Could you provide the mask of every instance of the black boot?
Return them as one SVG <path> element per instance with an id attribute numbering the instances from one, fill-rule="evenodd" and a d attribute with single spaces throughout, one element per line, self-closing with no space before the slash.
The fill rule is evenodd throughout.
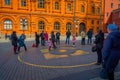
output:
<path id="1" fill-rule="evenodd" d="M 114 72 L 110 72 L 112 73 L 108 73 L 108 79 L 110 80 L 114 80 Z"/>

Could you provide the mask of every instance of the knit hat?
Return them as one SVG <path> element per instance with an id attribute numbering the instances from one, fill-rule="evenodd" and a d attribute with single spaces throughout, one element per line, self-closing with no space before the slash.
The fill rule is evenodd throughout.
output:
<path id="1" fill-rule="evenodd" d="M 118 30 L 118 27 L 114 24 L 110 24 L 107 26 L 107 30 L 108 29 L 111 31 Z"/>

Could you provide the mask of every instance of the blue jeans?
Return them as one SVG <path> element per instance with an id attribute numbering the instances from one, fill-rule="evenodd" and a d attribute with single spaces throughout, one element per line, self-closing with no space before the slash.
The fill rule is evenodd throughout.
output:
<path id="1" fill-rule="evenodd" d="M 83 45 L 85 45 L 85 38 L 82 38 L 81 43 Z"/>
<path id="2" fill-rule="evenodd" d="M 88 40 L 87 44 L 92 44 L 92 38 L 88 38 Z"/>
<path id="3" fill-rule="evenodd" d="M 45 46 L 45 40 L 42 39 L 41 41 L 41 45 L 44 46 Z"/>
<path id="4" fill-rule="evenodd" d="M 66 41 L 65 44 L 69 44 L 70 38 L 71 37 L 66 37 Z"/>

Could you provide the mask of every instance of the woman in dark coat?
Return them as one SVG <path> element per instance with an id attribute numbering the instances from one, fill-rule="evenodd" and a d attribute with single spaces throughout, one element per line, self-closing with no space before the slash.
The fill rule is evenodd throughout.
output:
<path id="1" fill-rule="evenodd" d="M 114 71 L 116 67 L 119 62 L 120 58 L 120 31 L 118 31 L 118 27 L 117 26 L 113 24 L 109 24 L 107 27 L 108 33 L 109 33 L 105 41 L 104 46 L 102 52 L 103 63 L 103 67 L 107 72 L 109 80 L 114 80 Z"/>
<path id="2" fill-rule="evenodd" d="M 104 33 L 100 30 L 99 30 L 97 35 L 95 37 L 95 42 L 94 40 L 95 45 L 97 48 L 97 55 L 98 57 L 96 65 L 100 65 L 102 62 L 102 51 L 104 39 Z"/>
<path id="3" fill-rule="evenodd" d="M 55 37 L 53 30 L 51 33 L 51 38 L 53 46 L 53 48 L 56 48 L 55 41 L 56 40 Z"/>
<path id="4" fill-rule="evenodd" d="M 39 39 L 39 34 L 38 36 L 37 32 L 35 32 L 35 35 L 36 47 L 38 47 L 40 42 Z"/>
<path id="5" fill-rule="evenodd" d="M 17 52 L 17 45 L 18 39 L 15 31 L 13 31 L 13 33 L 11 35 L 11 40 L 13 47 L 14 53 L 17 54 L 16 50 Z"/>

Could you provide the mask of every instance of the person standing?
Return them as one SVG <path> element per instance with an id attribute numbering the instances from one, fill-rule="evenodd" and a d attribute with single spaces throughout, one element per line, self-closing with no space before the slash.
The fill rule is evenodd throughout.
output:
<path id="1" fill-rule="evenodd" d="M 66 33 L 66 40 L 65 44 L 69 44 L 71 33 L 69 29 L 68 30 Z"/>
<path id="2" fill-rule="evenodd" d="M 92 29 L 88 29 L 90 30 L 87 32 L 88 39 L 87 44 L 90 44 L 91 46 L 92 42 L 92 37 L 93 33 Z"/>
<path id="3" fill-rule="evenodd" d="M 119 31 L 117 26 L 114 24 L 110 24 L 107 26 L 107 30 L 109 34 L 108 35 L 106 38 L 106 40 L 105 40 L 102 52 L 103 66 L 103 67 L 105 70 L 106 72 L 107 70 L 108 78 L 110 80 L 114 80 L 114 71 L 119 62 L 120 58 L 120 31 Z"/>
<path id="4" fill-rule="evenodd" d="M 60 45 L 60 32 L 57 32 L 56 35 L 56 44 L 59 45 Z"/>
<path id="5" fill-rule="evenodd" d="M 41 46 L 45 46 L 45 35 L 43 30 L 41 34 L 40 33 L 41 41 Z"/>
<path id="6" fill-rule="evenodd" d="M 11 38 L 10 38 L 12 43 L 13 49 L 15 54 L 17 54 L 17 46 L 18 38 L 15 31 L 13 31 L 12 35 L 11 33 Z"/>
<path id="7" fill-rule="evenodd" d="M 24 33 L 22 34 L 21 35 L 18 40 L 18 45 L 19 43 L 18 48 L 18 52 L 20 52 L 20 48 L 23 47 L 24 47 L 25 51 L 27 51 L 27 48 L 25 42 L 26 37 Z"/>
<path id="8" fill-rule="evenodd" d="M 35 32 L 35 37 L 36 47 L 38 47 L 40 42 L 39 39 L 39 34 L 38 36 L 37 32 Z"/>
<path id="9" fill-rule="evenodd" d="M 76 35 L 74 34 L 72 38 L 73 46 L 74 47 L 75 47 L 76 39 Z"/>
<path id="10" fill-rule="evenodd" d="M 100 65 L 102 62 L 102 51 L 104 40 L 104 32 L 103 34 L 102 30 L 99 30 L 96 36 L 95 37 L 94 46 L 98 47 L 97 48 L 97 57 L 98 57 L 96 65 Z"/>
<path id="11" fill-rule="evenodd" d="M 51 38 L 53 46 L 53 48 L 57 49 L 56 48 L 55 41 L 56 40 L 55 37 L 54 32 L 53 30 L 51 33 Z"/>
<path id="12" fill-rule="evenodd" d="M 85 38 L 86 36 L 85 31 L 81 31 L 81 36 L 82 40 L 81 41 L 81 45 L 85 45 Z"/>
<path id="13" fill-rule="evenodd" d="M 45 44 L 47 44 L 48 40 L 48 35 L 47 30 L 44 35 L 45 37 Z"/>

